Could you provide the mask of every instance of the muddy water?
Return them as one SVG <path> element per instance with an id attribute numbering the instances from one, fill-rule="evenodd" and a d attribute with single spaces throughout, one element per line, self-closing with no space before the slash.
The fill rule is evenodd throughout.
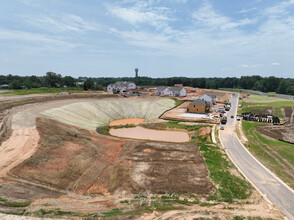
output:
<path id="1" fill-rule="evenodd" d="M 189 139 L 189 135 L 187 132 L 175 131 L 168 131 L 158 130 L 148 129 L 143 127 L 137 126 L 138 127 L 130 128 L 110 129 L 109 133 L 114 136 L 128 138 L 140 139 L 149 140 L 161 141 L 170 142 L 187 142 L 191 139 Z"/>

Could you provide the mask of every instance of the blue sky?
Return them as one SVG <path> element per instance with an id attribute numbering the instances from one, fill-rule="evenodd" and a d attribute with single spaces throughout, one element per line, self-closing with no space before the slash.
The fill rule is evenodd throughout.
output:
<path id="1" fill-rule="evenodd" d="M 43 75 L 49 70 L 63 75 L 101 77 L 133 76 L 135 67 L 139 67 L 139 75 L 154 77 L 184 76 L 189 77 L 220 77 L 250 75 L 258 74 L 264 76 L 294 77 L 294 0 L 148 0 L 142 1 L 136 0 L 1 0 L 0 5 L 0 74 Z"/>

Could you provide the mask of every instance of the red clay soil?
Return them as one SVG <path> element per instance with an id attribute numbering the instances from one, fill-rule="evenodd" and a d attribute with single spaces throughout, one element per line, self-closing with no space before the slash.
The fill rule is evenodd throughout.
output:
<path id="1" fill-rule="evenodd" d="M 286 124 L 284 125 L 272 125 L 260 126 L 256 127 L 256 130 L 261 133 L 267 136 L 283 141 L 287 142 L 294 143 L 294 113 L 293 109 L 294 107 L 285 107 L 284 110 L 285 114 L 285 118 Z"/>
<path id="2" fill-rule="evenodd" d="M 65 190 L 83 194 L 95 194 L 99 193 L 104 194 L 113 193 L 118 190 L 134 193 L 143 193 L 147 191 L 154 193 L 168 193 L 170 192 L 206 194 L 210 193 L 214 188 L 208 177 L 208 171 L 204 160 L 198 151 L 198 147 L 191 143 L 185 144 L 177 144 L 137 141 L 127 141 L 98 134 L 74 127 L 52 120 L 42 118 L 38 118 L 36 123 L 40 136 L 38 148 L 35 154 L 23 163 L 14 168 L 10 174 L 28 181 L 53 187 L 59 190 Z"/>
<path id="3" fill-rule="evenodd" d="M 41 137 L 37 151 L 35 154 L 21 165 L 12 170 L 13 174 L 27 180 L 34 181 L 55 187 L 59 189 L 67 190 L 71 190 L 82 193 L 87 192 L 99 175 L 112 163 L 124 143 L 124 140 L 115 140 L 96 134 L 92 134 L 88 131 L 76 128 L 51 120 L 40 118 L 37 121 L 37 128 Z"/>

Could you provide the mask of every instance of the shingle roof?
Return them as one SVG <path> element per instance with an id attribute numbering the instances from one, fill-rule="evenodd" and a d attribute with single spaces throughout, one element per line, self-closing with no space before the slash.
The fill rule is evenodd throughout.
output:
<path id="1" fill-rule="evenodd" d="M 132 82 L 120 81 L 122 82 L 116 82 L 115 85 L 118 86 L 125 86 L 127 87 L 131 84 L 135 84 Z"/>
<path id="2" fill-rule="evenodd" d="M 215 99 L 216 97 L 216 95 L 207 95 L 210 96 L 210 97 Z"/>
<path id="3" fill-rule="evenodd" d="M 189 104 L 198 105 L 205 105 L 208 103 L 204 100 L 200 99 L 197 99 L 195 100 Z"/>
<path id="4" fill-rule="evenodd" d="M 175 91 L 179 92 L 184 88 L 182 87 L 173 87 L 169 88 L 169 90 L 175 92 Z"/>
<path id="5" fill-rule="evenodd" d="M 159 87 L 158 86 L 157 91 L 163 91 L 168 87 Z"/>

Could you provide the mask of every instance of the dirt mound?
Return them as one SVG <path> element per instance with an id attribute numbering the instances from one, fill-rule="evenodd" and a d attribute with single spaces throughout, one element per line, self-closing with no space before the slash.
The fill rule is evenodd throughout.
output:
<path id="1" fill-rule="evenodd" d="M 294 124 L 294 107 L 284 107 L 285 119 L 286 122 L 290 124 Z"/>
<path id="2" fill-rule="evenodd" d="M 256 127 L 256 130 L 262 134 L 276 139 L 294 144 L 294 129 L 293 125 L 291 126 L 284 126 L 270 125 L 268 126 L 260 126 Z"/>
<path id="3" fill-rule="evenodd" d="M 185 193 L 208 194 L 213 188 L 213 184 L 209 181 L 207 168 L 203 158 L 198 151 L 198 147 L 193 144 L 180 144 L 158 143 L 141 143 L 135 145 L 134 150 L 127 155 L 133 159 L 133 167 L 132 176 L 134 183 L 134 192 L 138 193 L 148 191 L 154 193 L 170 193 L 172 192 Z"/>
<path id="4" fill-rule="evenodd" d="M 267 115 L 272 115 L 273 113 L 273 108 L 271 107 L 267 107 L 263 110 L 253 109 L 250 110 L 251 115 L 252 114 Z"/>
<path id="5" fill-rule="evenodd" d="M 208 127 L 201 127 L 198 132 L 199 132 L 199 135 L 204 137 L 210 134 L 211 130 L 211 127 L 207 126 Z"/>
<path id="6" fill-rule="evenodd" d="M 33 181 L 65 190 L 70 190 L 78 192 L 86 192 L 96 180 L 104 171 L 105 168 L 109 166 L 125 142 L 122 140 L 114 140 L 107 137 L 102 137 L 97 134 L 92 134 L 85 130 L 73 127 L 51 120 L 42 118 L 38 118 L 36 124 L 41 138 L 39 142 L 38 148 L 35 154 L 21 165 L 12 170 L 13 174 L 27 180 Z"/>
<path id="7" fill-rule="evenodd" d="M 18 177 L 62 190 L 72 191 L 85 194 L 102 193 L 102 194 L 113 193 L 117 190 L 137 193 L 141 192 L 162 193 L 172 192 L 205 194 L 209 193 L 213 189 L 213 185 L 208 178 L 208 172 L 203 158 L 198 151 L 198 147 L 193 144 L 147 143 L 138 141 L 126 141 L 101 135 L 48 119 L 37 118 L 37 128 L 40 135 L 40 139 L 37 151 L 34 155 L 23 163 L 12 170 L 11 174 Z"/>
<path id="8" fill-rule="evenodd" d="M 127 118 L 125 119 L 121 119 L 112 121 L 108 124 L 111 126 L 129 125 L 139 124 L 145 121 L 144 120 L 143 118 Z"/>

